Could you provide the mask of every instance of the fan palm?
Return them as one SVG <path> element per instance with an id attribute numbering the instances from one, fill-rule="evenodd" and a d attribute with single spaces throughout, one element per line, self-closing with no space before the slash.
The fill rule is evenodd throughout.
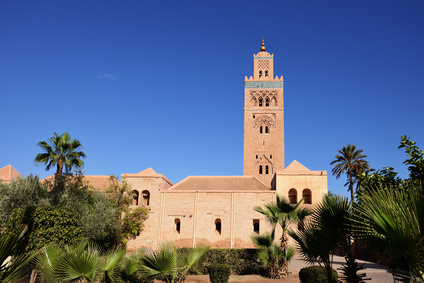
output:
<path id="1" fill-rule="evenodd" d="M 289 227 L 292 223 L 296 223 L 302 225 L 305 218 L 310 213 L 305 209 L 299 207 L 303 201 L 303 198 L 295 205 L 291 205 L 288 200 L 281 196 L 277 194 L 275 203 L 265 205 L 265 208 L 259 207 L 255 207 L 254 210 L 266 216 L 272 226 L 271 235 L 273 239 L 275 235 L 276 226 L 280 226 L 282 230 L 282 234 L 280 240 L 280 248 L 283 254 L 286 254 L 288 247 L 288 242 L 287 231 Z M 286 276 L 288 272 L 288 263 L 286 260 L 281 266 L 281 276 Z"/>
<path id="2" fill-rule="evenodd" d="M 95 245 L 86 242 L 82 242 L 77 245 L 72 247 L 67 246 L 63 248 L 55 246 L 48 246 L 44 248 L 36 259 L 36 271 L 40 274 L 42 279 L 47 282 L 99 282 L 113 282 L 117 280 L 119 276 L 119 268 L 126 251 L 119 248 L 114 248 L 103 254 L 100 248 Z"/>
<path id="3" fill-rule="evenodd" d="M 24 277 L 22 274 L 23 269 L 31 260 L 35 254 L 15 254 L 18 252 L 24 236 L 28 228 L 24 227 L 20 229 L 17 229 L 13 232 L 9 233 L 5 233 L 0 236 L 0 281 L 6 283 L 13 282 L 17 282 Z"/>
<path id="4" fill-rule="evenodd" d="M 85 165 L 81 158 L 86 158 L 85 152 L 78 151 L 82 146 L 80 142 L 76 139 L 71 140 L 71 136 L 67 133 L 63 133 L 61 136 L 54 132 L 54 136 L 50 138 L 49 143 L 45 141 L 41 141 L 37 144 L 43 149 L 44 153 L 39 153 L 35 158 L 35 163 L 42 163 L 46 165 L 46 170 L 50 170 L 52 166 L 57 166 L 56 175 L 62 175 L 64 167 L 67 174 L 74 168 L 81 168 Z"/>
<path id="5" fill-rule="evenodd" d="M 361 195 L 361 205 L 354 204 L 354 211 L 359 215 L 359 219 L 354 222 L 355 229 L 362 237 L 370 242 L 372 247 L 379 248 L 396 258 L 406 258 L 409 266 L 412 281 L 414 276 L 424 280 L 424 207 L 423 184 L 419 182 L 410 182 L 404 185 L 403 190 L 396 190 L 389 187 L 376 187 L 367 194 Z"/>
<path id="6" fill-rule="evenodd" d="M 191 250 L 189 254 L 184 259 L 182 262 L 178 260 L 176 248 L 172 246 L 165 246 L 160 249 L 149 254 L 145 254 L 141 259 L 141 266 L 142 272 L 145 277 L 156 277 L 158 276 L 169 283 L 173 283 L 179 274 L 180 275 L 184 276 L 190 268 L 193 268 L 199 261 L 202 256 L 210 249 L 207 247 L 195 248 Z"/>
<path id="7" fill-rule="evenodd" d="M 347 180 L 348 190 L 351 194 L 351 200 L 354 201 L 354 184 L 359 180 L 355 177 L 362 173 L 368 171 L 370 167 L 368 162 L 364 159 L 368 156 L 363 154 L 362 155 L 363 149 L 357 149 L 356 145 L 349 144 L 336 152 L 340 153 L 335 156 L 335 160 L 334 160 L 329 164 L 334 166 L 332 170 L 332 174 L 336 176 L 337 179 L 346 172 L 347 176 Z"/>

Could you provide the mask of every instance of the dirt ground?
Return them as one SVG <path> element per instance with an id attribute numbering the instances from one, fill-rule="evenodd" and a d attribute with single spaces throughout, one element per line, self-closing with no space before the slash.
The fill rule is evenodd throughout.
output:
<path id="1" fill-rule="evenodd" d="M 258 275 L 246 275 L 242 276 L 236 275 L 231 275 L 229 281 L 229 283 L 269 283 L 273 282 L 275 283 L 279 282 L 284 283 L 299 283 L 300 281 L 298 277 L 298 274 L 290 274 L 289 276 L 283 279 L 272 279 L 264 278 Z M 188 283 L 208 283 L 210 282 L 209 277 L 208 275 L 191 275 L 193 276 L 188 276 L 185 282 Z"/>

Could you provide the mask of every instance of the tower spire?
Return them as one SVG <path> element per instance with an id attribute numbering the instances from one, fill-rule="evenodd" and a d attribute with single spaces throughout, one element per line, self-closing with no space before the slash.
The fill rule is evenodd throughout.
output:
<path id="1" fill-rule="evenodd" d="M 262 42 L 260 50 L 261 52 L 265 52 L 264 38 L 263 40 L 262 38 Z"/>

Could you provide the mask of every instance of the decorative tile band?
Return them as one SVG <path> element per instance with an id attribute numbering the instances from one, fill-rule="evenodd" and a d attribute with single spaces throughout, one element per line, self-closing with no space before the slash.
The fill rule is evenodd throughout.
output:
<path id="1" fill-rule="evenodd" d="M 254 57 L 254 59 L 273 59 L 272 55 L 271 57 Z"/>
<path id="2" fill-rule="evenodd" d="M 245 84 L 245 89 L 283 89 L 284 82 L 278 81 L 266 81 L 262 82 L 258 81 L 246 81 Z"/>

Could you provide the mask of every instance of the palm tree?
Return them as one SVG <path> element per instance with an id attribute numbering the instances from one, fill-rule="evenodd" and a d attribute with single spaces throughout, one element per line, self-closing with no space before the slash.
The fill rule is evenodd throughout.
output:
<path id="1" fill-rule="evenodd" d="M 46 170 L 50 170 L 51 166 L 57 166 L 56 175 L 60 176 L 63 172 L 63 168 L 65 168 L 65 172 L 68 173 L 72 170 L 73 167 L 77 168 L 81 168 L 85 165 L 81 158 L 86 158 L 85 152 L 78 151 L 82 146 L 80 142 L 76 139 L 71 140 L 70 134 L 66 133 L 59 135 L 55 132 L 53 137 L 50 138 L 49 143 L 45 141 L 41 141 L 37 144 L 44 150 L 44 153 L 39 153 L 35 158 L 35 163 L 42 163 L 46 165 Z"/>
<path id="2" fill-rule="evenodd" d="M 275 279 L 280 277 L 280 271 L 283 265 L 291 259 L 294 254 L 294 249 L 290 247 L 283 254 L 283 252 L 278 245 L 274 243 L 274 237 L 268 232 L 264 233 L 266 234 L 252 236 L 252 240 L 255 245 L 258 249 L 258 256 L 262 263 L 266 266 L 267 272 L 269 278 Z"/>
<path id="3" fill-rule="evenodd" d="M 82 242 L 74 246 L 66 246 L 62 248 L 53 245 L 43 248 L 41 252 L 36 259 L 36 270 L 40 275 L 42 280 L 46 282 L 79 282 L 83 283 L 88 282 L 115 282 L 120 276 L 120 265 L 123 261 L 126 252 L 118 247 L 112 249 L 107 252 L 103 252 L 98 246 L 86 242 Z"/>
<path id="4" fill-rule="evenodd" d="M 336 176 L 337 179 L 346 172 L 347 176 L 347 181 L 346 185 L 348 185 L 348 191 L 350 191 L 352 201 L 354 201 L 354 184 L 358 181 L 357 177 L 360 173 L 364 173 L 370 169 L 368 161 L 364 159 L 368 156 L 363 154 L 362 155 L 363 149 L 357 150 L 357 145 L 348 144 L 347 146 L 343 146 L 342 150 L 337 151 L 339 154 L 335 156 L 335 160 L 334 160 L 329 164 L 334 166 L 332 170 L 332 174 Z"/>
<path id="5" fill-rule="evenodd" d="M 266 216 L 272 226 L 272 230 L 271 234 L 272 238 L 274 238 L 277 225 L 279 225 L 282 229 L 282 234 L 280 238 L 280 248 L 283 255 L 286 254 L 288 247 L 288 240 L 287 231 L 289 227 L 292 223 L 296 223 L 303 226 L 303 221 L 309 213 L 306 209 L 302 208 L 298 208 L 303 201 L 303 198 L 295 205 L 291 205 L 288 200 L 284 198 L 277 194 L 275 203 L 265 205 L 265 208 L 255 207 L 254 210 Z M 287 276 L 288 270 L 288 262 L 286 261 L 281 264 L 281 276 Z"/>
<path id="6" fill-rule="evenodd" d="M 289 230 L 289 235 L 296 241 L 302 256 L 307 263 L 318 263 L 323 269 L 327 275 L 328 282 L 332 282 L 332 255 L 342 246 L 346 254 L 346 264 L 344 268 L 347 283 L 362 282 L 365 274 L 358 275 L 357 271 L 364 268 L 355 262 L 355 254 L 352 246 L 353 240 L 356 236 L 352 230 L 352 222 L 354 218 L 351 202 L 349 202 L 347 197 L 329 194 L 325 196 L 321 202 L 315 207 L 311 215 L 309 223 L 297 231 Z"/>
<path id="7" fill-rule="evenodd" d="M 189 269 L 195 267 L 199 261 L 201 257 L 205 255 L 209 249 L 209 247 L 202 247 L 191 249 L 190 253 L 182 260 L 178 260 L 176 248 L 172 246 L 164 246 L 158 250 L 144 255 L 141 259 L 141 269 L 144 276 L 149 278 L 154 277 L 158 277 L 164 281 L 172 283 L 176 280 L 178 276 L 185 276 Z"/>
<path id="8" fill-rule="evenodd" d="M 22 244 L 23 238 L 28 228 L 24 227 L 23 228 L 17 229 L 13 232 L 9 233 L 5 233 L 0 236 L 0 281 L 5 283 L 18 282 L 24 277 L 22 274 L 24 267 L 31 261 L 35 254 L 31 253 L 17 254 Z"/>
<path id="9" fill-rule="evenodd" d="M 358 217 L 354 224 L 357 232 L 361 237 L 369 242 L 371 246 L 395 258 L 406 259 L 411 277 L 411 283 L 415 277 L 424 279 L 424 210 L 423 183 L 419 182 L 409 182 L 404 185 L 401 190 L 386 186 L 370 188 L 368 193 L 360 197 L 361 205 L 354 203 L 354 210 Z"/>

